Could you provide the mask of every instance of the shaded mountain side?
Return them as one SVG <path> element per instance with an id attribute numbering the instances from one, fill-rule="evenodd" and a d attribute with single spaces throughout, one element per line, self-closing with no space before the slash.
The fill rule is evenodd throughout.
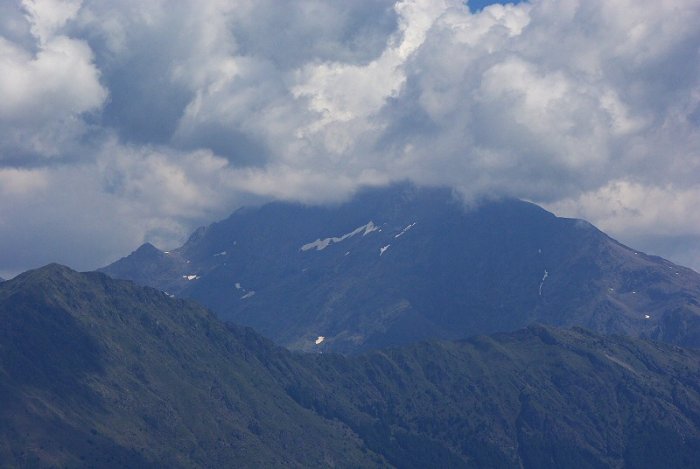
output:
<path id="1" fill-rule="evenodd" d="M 44 466 L 133 467 L 154 466 L 172 467 L 205 466 L 286 467 L 335 465 L 372 466 L 382 459 L 363 449 L 362 443 L 345 425 L 324 418 L 298 405 L 261 363 L 258 355 L 207 311 L 193 303 L 171 299 L 159 291 L 112 280 L 100 273 L 82 274 L 54 265 L 26 273 L 0 285 L 0 392 L 3 397 L 0 409 L 0 460 L 3 466 Z"/>
<path id="2" fill-rule="evenodd" d="M 467 207 L 447 189 L 418 188 L 404 184 L 388 188 L 363 191 L 347 203 L 329 207 L 311 207 L 283 202 L 238 210 L 227 219 L 196 231 L 183 247 L 163 253 L 149 244 L 102 270 L 113 277 L 131 279 L 178 296 L 196 299 L 225 319 L 250 326 L 282 345 L 298 350 L 354 352 L 430 338 L 456 339 L 478 334 L 515 330 L 537 321 L 558 326 L 581 326 L 603 333 L 617 333 L 660 340 L 693 347 L 700 346 L 700 274 L 622 245 L 582 220 L 559 218 L 532 204 L 516 200 L 483 201 Z"/>
<path id="3" fill-rule="evenodd" d="M 297 354 L 277 346 L 248 328 L 225 325 L 198 305 L 95 273 L 82 274 L 54 265 L 20 275 L 0 286 L 0 366 L 0 460 L 3 466 L 150 467 L 318 467 L 694 467 L 700 455 L 700 352 L 637 339 L 599 336 L 581 329 L 563 330 L 535 325 L 521 331 L 454 342 L 429 342 L 352 357 L 330 354 Z"/>
<path id="4" fill-rule="evenodd" d="M 182 275 L 180 272 L 187 271 L 187 262 L 178 252 L 162 252 L 150 243 L 146 243 L 141 246 L 131 255 L 122 261 L 119 268 L 126 272 L 133 272 L 132 278 L 129 279 L 141 285 L 148 285 L 155 284 L 159 285 L 161 290 L 168 292 L 170 290 L 181 291 Z M 123 277 L 116 274 L 117 278 Z"/>
<path id="5" fill-rule="evenodd" d="M 546 326 L 534 326 L 518 332 L 457 342 L 427 343 L 373 353 L 354 359 L 339 357 L 313 357 L 321 383 L 310 387 L 311 377 L 290 376 L 291 394 L 326 417 L 338 418 L 353 428 L 371 448 L 381 448 L 388 461 L 403 467 L 431 467 L 431 458 L 443 457 L 444 467 L 693 467 L 700 452 L 700 389 L 698 385 L 698 354 L 670 346 L 619 338 L 603 338 L 582 330 L 559 330 Z"/>

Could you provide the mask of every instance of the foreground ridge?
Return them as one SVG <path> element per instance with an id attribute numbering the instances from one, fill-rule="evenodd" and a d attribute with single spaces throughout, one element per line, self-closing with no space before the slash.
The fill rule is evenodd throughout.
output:
<path id="1" fill-rule="evenodd" d="M 56 264 L 20 275 L 0 285 L 0 390 L 1 397 L 0 458 L 4 466 L 203 467 L 234 465 L 244 467 L 334 466 L 339 467 L 518 467 L 693 467 L 700 454 L 700 352 L 664 344 L 618 336 L 605 337 L 583 330 L 536 325 L 514 332 L 450 342 L 427 342 L 350 357 L 328 354 L 296 354 L 279 347 L 247 328 L 223 324 L 212 314 L 193 303 L 97 273 L 78 273 Z"/>

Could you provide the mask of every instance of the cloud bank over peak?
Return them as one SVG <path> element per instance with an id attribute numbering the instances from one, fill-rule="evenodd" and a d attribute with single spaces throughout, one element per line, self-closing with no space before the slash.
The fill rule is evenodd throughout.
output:
<path id="1" fill-rule="evenodd" d="M 380 185 L 407 178 L 420 184 L 450 184 L 469 198 L 488 195 L 516 196 L 542 203 L 564 215 L 583 216 L 625 240 L 652 250 L 674 235 L 690 243 L 700 238 L 700 221 L 691 213 L 700 191 L 700 31 L 693 20 L 700 16 L 698 0 L 655 1 L 543 0 L 473 9 L 458 0 L 359 0 L 354 2 L 210 0 L 100 2 L 96 0 L 24 0 L 0 5 L 0 194 L 0 235 L 18 246 L 0 256 L 0 269 L 10 272 L 56 259 L 82 269 L 102 265 L 147 239 L 166 248 L 179 243 L 194 226 L 212 221 L 248 201 L 277 198 L 316 203 L 341 200 L 362 185 Z M 700 268 L 700 254 L 690 248 L 674 251 L 675 260 Z M 42 236 L 57 222 L 66 226 Z"/>

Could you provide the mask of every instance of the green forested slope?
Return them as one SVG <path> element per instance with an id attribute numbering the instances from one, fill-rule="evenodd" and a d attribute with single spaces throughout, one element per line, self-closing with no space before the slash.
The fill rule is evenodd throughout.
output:
<path id="1" fill-rule="evenodd" d="M 276 346 L 250 329 L 225 325 L 198 305 L 95 273 L 81 274 L 53 264 L 0 285 L 0 460 L 2 467 L 137 467 L 141 466 L 196 467 L 564 467 L 693 467 L 700 456 L 700 352 L 630 338 L 597 336 L 580 329 L 565 330 L 535 325 L 515 333 L 479 337 L 457 342 L 428 342 L 351 357 L 329 354 L 296 354 Z"/>

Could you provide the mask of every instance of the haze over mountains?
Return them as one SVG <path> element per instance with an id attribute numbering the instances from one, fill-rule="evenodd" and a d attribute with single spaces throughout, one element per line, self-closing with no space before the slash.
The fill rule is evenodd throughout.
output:
<path id="1" fill-rule="evenodd" d="M 165 253 L 148 244 L 102 270 L 110 275 L 155 287 L 178 297 L 190 297 L 213 309 L 222 319 L 248 325 L 282 345 L 301 350 L 354 352 L 430 338 L 453 339 L 484 333 L 514 330 L 535 322 L 564 326 L 580 325 L 595 331 L 651 338 L 687 346 L 700 347 L 700 275 L 691 270 L 623 246 L 583 220 L 559 218 L 530 203 L 509 199 L 482 201 L 467 207 L 447 189 L 418 188 L 404 183 L 387 188 L 366 190 L 342 206 L 310 207 L 288 203 L 273 203 L 257 208 L 242 208 L 225 220 L 197 230 L 183 247 Z"/>
<path id="2" fill-rule="evenodd" d="M 226 325 L 198 305 L 97 273 L 80 274 L 57 264 L 23 274 L 0 285 L 0 444 L 0 460 L 5 466 L 164 467 L 218 466 L 257 467 L 538 467 L 693 467 L 700 456 L 700 356 L 697 351 L 625 337 L 600 337 L 585 331 L 536 326 L 516 332 L 455 342 L 422 343 L 351 358 L 330 354 L 295 354 L 273 344 L 249 329 Z"/>

